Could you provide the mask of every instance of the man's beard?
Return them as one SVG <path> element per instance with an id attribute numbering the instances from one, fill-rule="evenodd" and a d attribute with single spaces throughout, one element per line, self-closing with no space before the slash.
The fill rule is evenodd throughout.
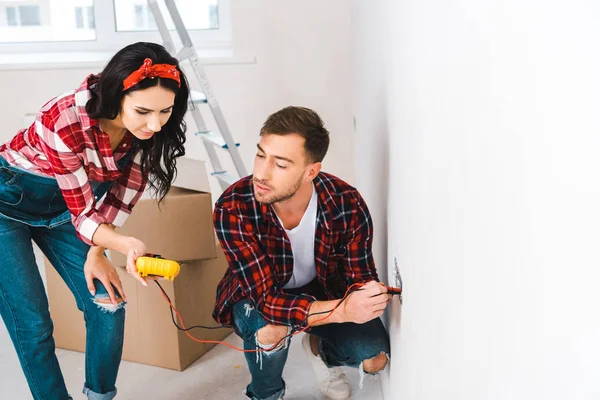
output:
<path id="1" fill-rule="evenodd" d="M 293 197 L 302 185 L 302 177 L 300 177 L 296 184 L 292 186 L 289 190 L 282 194 L 276 195 L 272 198 L 268 198 L 271 193 L 268 193 L 264 200 L 259 199 L 255 191 L 255 196 L 261 204 L 271 205 L 275 203 L 285 201 Z"/>

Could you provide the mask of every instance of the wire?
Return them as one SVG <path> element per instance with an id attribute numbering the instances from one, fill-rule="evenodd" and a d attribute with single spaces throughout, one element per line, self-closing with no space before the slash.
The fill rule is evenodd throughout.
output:
<path id="1" fill-rule="evenodd" d="M 186 328 L 180 327 L 175 320 L 174 312 L 175 308 L 172 304 L 170 298 L 157 280 L 154 280 L 157 284 L 163 295 L 169 304 L 170 306 L 170 310 L 171 316 L 173 323 L 178 329 L 183 331 L 187 331 L 198 328 L 211 330 L 222 329 L 228 329 L 229 327 L 223 325 L 217 326 L 208 326 L 198 325 Z"/>
<path id="2" fill-rule="evenodd" d="M 238 351 L 246 353 L 267 352 L 271 351 L 279 347 L 281 343 L 295 335 L 304 332 L 318 322 L 322 321 L 330 317 L 333 313 L 347 298 L 350 294 L 353 287 L 359 287 L 363 285 L 362 283 L 355 283 L 348 288 L 342 298 L 331 310 L 308 314 L 305 321 L 307 322 L 309 318 L 316 315 L 328 314 L 324 317 L 316 320 L 299 330 L 292 332 L 281 339 L 275 344 L 269 348 L 265 349 L 260 348 L 248 350 L 236 347 L 226 342 L 213 340 L 205 340 L 197 339 L 189 333 L 189 330 L 197 328 L 214 330 L 217 329 L 230 328 L 222 325 L 209 327 L 198 325 L 187 328 L 184 325 L 182 316 L 173 305 L 170 298 L 157 280 L 153 280 L 158 286 L 163 296 L 169 305 L 173 323 L 177 328 L 182 331 L 191 339 L 200 343 L 219 344 L 224 345 Z M 176 314 L 180 322 L 181 326 L 176 323 L 174 313 Z M 255 343 L 250 344 L 255 345 Z"/>

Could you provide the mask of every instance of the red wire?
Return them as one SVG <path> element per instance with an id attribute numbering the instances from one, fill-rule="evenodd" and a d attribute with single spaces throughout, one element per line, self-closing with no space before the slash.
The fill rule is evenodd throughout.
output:
<path id="1" fill-rule="evenodd" d="M 181 315 L 168 298 L 164 292 L 160 291 L 164 299 L 166 300 L 170 307 L 177 315 L 181 325 L 186 335 L 191 339 L 197 342 L 201 343 L 218 344 L 225 345 L 235 350 L 247 353 L 258 352 L 262 351 L 266 352 L 274 350 L 279 344 L 278 342 L 270 348 L 266 349 L 260 349 L 248 350 L 236 347 L 226 342 L 213 340 L 204 340 L 198 339 L 191 335 L 186 329 Z M 333 313 L 346 298 L 353 287 L 358 286 L 363 286 L 363 283 L 355 283 L 349 287 L 342 298 L 325 317 L 316 320 L 309 324 L 305 327 L 288 335 L 290 337 L 296 335 L 305 331 L 316 323 L 324 320 L 330 317 Z"/>

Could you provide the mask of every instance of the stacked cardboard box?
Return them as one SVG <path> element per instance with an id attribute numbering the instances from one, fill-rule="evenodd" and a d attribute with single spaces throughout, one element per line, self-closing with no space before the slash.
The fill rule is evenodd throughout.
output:
<path id="1" fill-rule="evenodd" d="M 211 316 L 215 300 L 216 285 L 224 274 L 227 264 L 221 248 L 216 242 L 212 222 L 212 203 L 208 185 L 198 185 L 192 189 L 190 184 L 186 184 L 187 188 L 173 188 L 160 206 L 152 198 L 142 198 L 119 232 L 140 239 L 146 244 L 148 251 L 181 262 L 181 272 L 173 282 L 165 280 L 159 281 L 183 318 L 186 326 L 202 325 L 216 326 Z M 115 252 L 109 252 L 108 257 L 117 268 L 127 297 L 125 333 L 123 359 L 182 371 L 213 346 L 195 342 L 173 325 L 168 305 L 156 284 L 152 282 L 145 288 L 124 270 L 125 257 Z M 85 327 L 82 313 L 77 309 L 72 294 L 51 265 L 46 262 L 46 268 L 50 309 L 54 324 L 54 336 L 57 347 L 71 350 L 85 351 Z M 194 337 L 205 340 L 221 340 L 231 333 L 229 329 L 211 330 L 195 329 L 190 332 Z M 205 173 L 203 163 L 187 161 L 184 166 L 200 176 Z"/>

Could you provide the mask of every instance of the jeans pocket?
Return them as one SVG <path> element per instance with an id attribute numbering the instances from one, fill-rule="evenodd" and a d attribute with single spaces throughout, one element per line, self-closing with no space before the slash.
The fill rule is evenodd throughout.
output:
<path id="1" fill-rule="evenodd" d="M 18 178 L 18 174 L 10 169 L 5 167 L 0 167 L 0 202 L 11 206 L 15 206 L 20 204 L 23 199 L 24 194 L 20 187 L 14 184 Z"/>

